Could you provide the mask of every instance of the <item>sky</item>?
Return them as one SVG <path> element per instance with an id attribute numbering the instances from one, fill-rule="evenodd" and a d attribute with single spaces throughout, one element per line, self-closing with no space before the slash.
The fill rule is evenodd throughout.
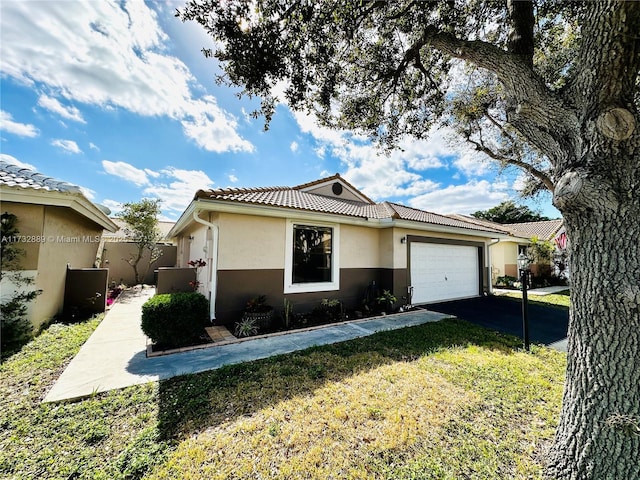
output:
<path id="1" fill-rule="evenodd" d="M 160 1 L 0 0 L 0 158 L 81 187 L 89 200 L 109 207 L 115 215 L 125 203 L 147 198 L 161 198 L 162 220 L 177 220 L 199 189 L 287 186 L 303 184 L 338 173 L 374 201 L 391 201 L 433 212 L 469 214 L 515 198 L 520 178 L 517 170 L 499 174 L 493 163 L 444 130 L 435 130 L 427 141 L 403 140 L 401 149 L 386 155 L 365 139 L 347 132 L 318 127 L 313 118 L 280 104 L 267 132 L 262 119 L 254 119 L 248 114 L 258 106 L 257 101 L 238 97 L 239 90 L 215 84 L 215 75 L 222 72 L 216 59 L 206 59 L 200 50 L 213 47 L 213 40 L 194 22 L 183 23 L 173 15 L 184 1 Z M 523 203 L 553 219 L 560 216 L 548 197 Z"/>

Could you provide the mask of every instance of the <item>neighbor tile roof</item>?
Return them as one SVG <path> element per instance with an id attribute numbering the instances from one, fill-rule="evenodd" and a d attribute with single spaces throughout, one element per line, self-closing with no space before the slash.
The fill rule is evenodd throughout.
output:
<path id="1" fill-rule="evenodd" d="M 536 237 L 547 240 L 551 240 L 563 225 L 563 219 L 555 219 L 555 220 L 531 222 L 525 223 L 504 224 L 504 227 L 508 228 L 513 235 L 529 238 Z"/>
<path id="2" fill-rule="evenodd" d="M 512 234 L 511 230 L 505 226 L 501 224 L 487 220 L 479 219 L 469 215 L 455 214 L 449 214 L 448 217 L 455 218 L 463 221 L 472 223 L 481 226 L 494 229 L 503 231 L 505 233 Z"/>
<path id="3" fill-rule="evenodd" d="M 201 190 L 196 193 L 196 198 L 234 203 L 270 206 L 362 218 L 377 219 L 399 219 L 437 225 L 461 228 L 480 231 L 505 233 L 500 229 L 479 225 L 454 218 L 408 207 L 399 204 L 387 202 L 379 203 L 371 203 L 337 198 L 301 191 L 296 187 L 269 187 L 265 188 L 257 188 L 206 190 Z"/>
<path id="4" fill-rule="evenodd" d="M 71 193 L 81 193 L 80 187 L 72 184 L 49 177 L 29 169 L 8 163 L 4 161 L 0 161 L 0 185 L 29 189 L 44 190 Z"/>

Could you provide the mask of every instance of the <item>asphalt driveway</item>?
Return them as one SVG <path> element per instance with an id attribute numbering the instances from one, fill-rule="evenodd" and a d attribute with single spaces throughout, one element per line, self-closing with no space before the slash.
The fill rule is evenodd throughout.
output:
<path id="1" fill-rule="evenodd" d="M 523 332 L 522 309 L 522 302 L 511 298 L 496 296 L 483 297 L 425 305 L 425 308 L 432 311 L 450 314 L 478 325 L 522 338 Z M 528 307 L 529 329 L 531 342 L 549 345 L 564 340 L 567 335 L 569 312 L 568 308 L 535 304 L 530 302 Z"/>

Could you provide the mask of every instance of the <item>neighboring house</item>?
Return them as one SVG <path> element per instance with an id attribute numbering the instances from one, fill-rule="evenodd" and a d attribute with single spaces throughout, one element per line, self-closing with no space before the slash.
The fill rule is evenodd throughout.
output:
<path id="1" fill-rule="evenodd" d="M 567 239 L 562 219 L 522 223 L 500 224 L 464 215 L 449 215 L 453 217 L 480 225 L 497 228 L 510 235 L 510 238 L 500 240 L 491 245 L 490 251 L 491 261 L 492 283 L 495 285 L 498 278 L 504 276 L 519 277 L 516 260 L 520 253 L 526 253 L 532 238 L 549 241 L 555 244 L 557 251 L 566 249 Z M 544 270 L 554 267 L 550 265 L 543 265 L 533 264 L 530 268 L 534 275 L 542 274 Z"/>
<path id="2" fill-rule="evenodd" d="M 102 267 L 109 269 L 109 284 L 114 282 L 118 284 L 132 285 L 136 282 L 134 272 L 128 260 L 137 255 L 138 249 L 128 231 L 126 222 L 118 218 L 110 218 L 117 226 L 118 230 L 114 232 L 104 232 L 101 245 L 98 251 L 99 263 Z M 176 246 L 166 239 L 167 234 L 176 222 L 159 221 L 158 226 L 161 236 L 161 241 L 156 246 L 161 252 L 161 256 L 149 266 L 150 251 L 146 248 L 138 266 L 138 271 L 143 275 L 142 282 L 148 284 L 154 284 L 154 270 L 160 267 L 176 266 Z"/>
<path id="3" fill-rule="evenodd" d="M 68 268 L 80 268 L 93 267 L 103 230 L 114 231 L 118 228 L 108 217 L 106 212 L 87 199 L 79 187 L 0 160 L 0 210 L 15 215 L 20 236 L 18 243 L 25 254 L 20 264 L 25 274 L 35 279 L 35 288 L 43 291 L 31 304 L 27 315 L 36 328 L 62 312 L 65 293 L 65 281 Z M 12 287 L 3 281 L 2 292 L 3 297 L 12 291 Z"/>
<path id="4" fill-rule="evenodd" d="M 285 297 L 293 303 L 296 311 L 310 310 L 324 298 L 340 299 L 349 307 L 359 307 L 369 285 L 376 281 L 377 288 L 391 290 L 401 303 L 427 304 L 432 302 L 478 296 L 490 290 L 488 244 L 509 237 L 502 229 L 484 226 L 388 202 L 375 203 L 338 175 L 294 187 L 200 190 L 168 234 L 178 244 L 178 266 L 186 267 L 189 260 L 204 259 L 208 265 L 199 272 L 200 290 L 211 299 L 211 318 L 222 324 L 228 324 L 238 320 L 248 298 L 264 294 L 273 306 L 280 309 Z"/>
<path id="5" fill-rule="evenodd" d="M 562 218 L 553 220 L 522 223 L 506 224 L 503 226 L 509 229 L 514 236 L 531 239 L 535 237 L 541 240 L 549 241 L 556 246 L 556 252 L 567 249 L 567 238 Z M 554 265 L 539 266 L 533 265 L 531 270 L 535 274 L 541 274 L 546 269 L 553 271 Z M 506 275 L 517 276 L 517 266 L 512 264 L 505 264 Z M 526 246 L 519 245 L 518 254 L 521 250 L 526 253 Z"/>

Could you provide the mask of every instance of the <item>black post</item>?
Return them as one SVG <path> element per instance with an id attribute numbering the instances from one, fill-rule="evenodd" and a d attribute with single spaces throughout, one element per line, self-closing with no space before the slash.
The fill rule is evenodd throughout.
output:
<path id="1" fill-rule="evenodd" d="M 529 329 L 528 314 L 528 302 L 527 289 L 528 273 L 526 269 L 521 269 L 521 279 L 523 300 L 522 307 L 523 327 L 523 331 L 524 347 L 527 352 L 530 351 Z"/>

